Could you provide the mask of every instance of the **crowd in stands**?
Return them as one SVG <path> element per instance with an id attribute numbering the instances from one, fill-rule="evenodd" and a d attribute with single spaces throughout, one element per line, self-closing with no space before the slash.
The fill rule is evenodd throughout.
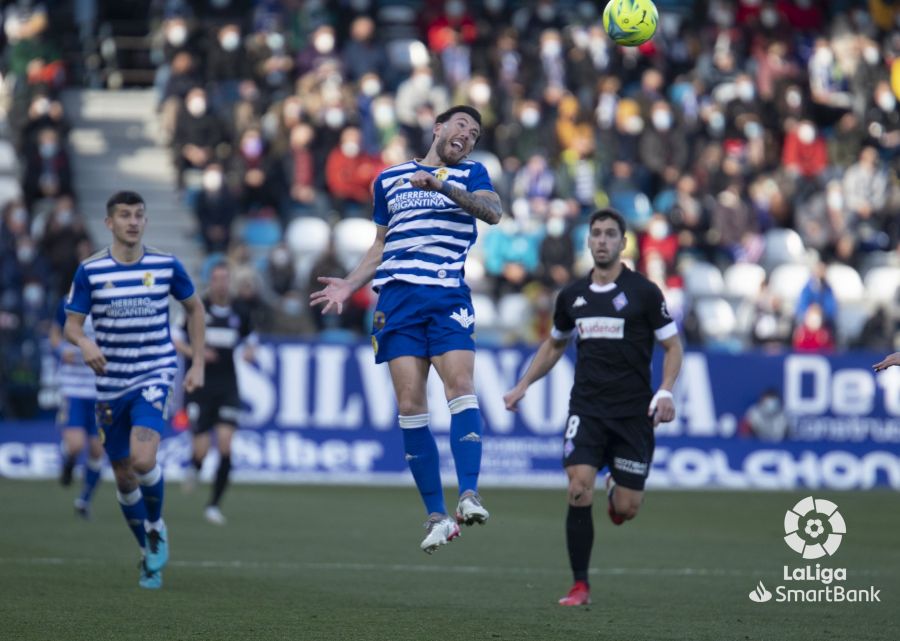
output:
<path id="1" fill-rule="evenodd" d="M 371 240 L 371 181 L 382 168 L 426 153 L 435 115 L 454 103 L 470 103 L 483 113 L 483 135 L 472 157 L 486 165 L 507 212 L 499 226 L 484 228 L 466 266 L 482 338 L 534 341 L 547 333 L 556 289 L 591 266 L 585 250 L 586 218 L 595 208 L 611 204 L 630 222 L 627 259 L 661 286 L 689 344 L 736 349 L 751 347 L 823 350 L 860 346 L 882 349 L 891 345 L 896 324 L 900 195 L 900 4 L 886 0 L 657 0 L 661 23 L 654 39 L 638 48 L 614 47 L 599 23 L 603 3 L 572 0 L 443 0 L 161 0 L 152 4 L 159 120 L 177 172 L 177 187 L 195 213 L 199 239 L 211 262 L 224 255 L 234 264 L 240 297 L 260 309 L 263 331 L 286 333 L 330 330 L 366 333 L 372 293 L 362 290 L 341 319 L 311 314 L 305 302 L 317 275 L 344 274 Z M 83 229 L 63 197 L 72 190 L 65 153 L 65 116 L 55 98 L 52 53 L 34 53 L 47 38 L 11 33 L 7 18 L 7 74 L 17 78 L 9 129 L 24 164 L 23 200 L 5 206 L 2 236 L 4 260 L 17 261 L 15 245 L 47 246 L 41 229 Z M 71 263 L 39 250 L 34 255 L 59 262 L 56 282 L 41 283 L 49 298 L 57 295 Z M 22 297 L 21 279 L 3 290 Z"/>
<path id="2" fill-rule="evenodd" d="M 900 8 L 884 1 L 720 0 L 657 3 L 662 13 L 657 37 L 640 48 L 615 48 L 599 26 L 597 2 L 510 2 L 502 0 L 423 2 L 251 2 L 232 0 L 212 3 L 169 2 L 160 22 L 158 84 L 161 122 L 178 172 L 178 184 L 194 207 L 206 252 L 248 262 L 259 278 L 256 294 L 273 307 L 297 311 L 320 273 L 344 273 L 348 266 L 327 238 L 318 253 L 302 240 L 324 220 L 335 237 L 347 219 L 370 217 L 372 179 L 383 167 L 425 154 L 435 114 L 454 103 L 469 103 L 483 112 L 483 136 L 473 157 L 487 165 L 508 214 L 496 228 L 486 228 L 466 267 L 481 326 L 496 321 L 505 338 L 534 340 L 546 332 L 554 291 L 591 264 L 583 249 L 587 214 L 606 204 L 621 210 L 631 226 L 628 259 L 662 287 L 690 342 L 736 348 L 754 345 L 826 350 L 876 338 L 859 330 L 871 317 L 882 324 L 881 343 L 890 342 L 894 304 L 876 308 L 865 298 L 860 275 L 882 265 L 896 266 L 900 113 L 896 104 L 900 86 Z M 360 294 L 357 312 L 333 323 L 363 333 L 370 295 Z M 820 287 L 838 290 L 828 305 L 797 303 L 801 293 Z M 754 289 L 738 296 L 726 283 L 752 264 Z M 843 265 L 853 269 L 859 282 L 828 285 Z M 692 289 L 698 270 L 714 280 Z M 522 305 L 531 310 L 523 327 Z M 310 327 L 299 320 L 284 328 Z"/>
<path id="3" fill-rule="evenodd" d="M 2 28 L 3 64 L 0 97 L 0 364 L 0 416 L 31 416 L 37 408 L 42 364 L 41 340 L 47 336 L 51 315 L 68 288 L 79 262 L 92 253 L 92 244 L 78 210 L 67 141 L 70 126 L 59 94 L 67 79 L 59 48 L 61 25 L 43 4 L 27 2 L 3 3 Z"/>

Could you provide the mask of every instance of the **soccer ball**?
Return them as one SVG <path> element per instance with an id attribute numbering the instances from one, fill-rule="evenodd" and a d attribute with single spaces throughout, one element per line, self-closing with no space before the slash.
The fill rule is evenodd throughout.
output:
<path id="1" fill-rule="evenodd" d="M 651 0 L 610 0 L 606 6 L 603 15 L 603 25 L 610 38 L 619 45 L 628 46 L 638 46 L 650 40 L 656 31 L 658 20 L 657 8 Z"/>

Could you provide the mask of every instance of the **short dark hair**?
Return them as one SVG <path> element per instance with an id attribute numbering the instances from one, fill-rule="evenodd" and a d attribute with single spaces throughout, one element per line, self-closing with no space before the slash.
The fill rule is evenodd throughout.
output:
<path id="1" fill-rule="evenodd" d="M 472 117 L 480 127 L 482 126 L 481 113 L 473 107 L 466 105 L 456 105 L 436 116 L 435 121 L 438 125 L 447 122 L 455 113 L 464 113 Z"/>
<path id="2" fill-rule="evenodd" d="M 620 230 L 621 235 L 624 237 L 626 233 L 626 223 L 624 217 L 617 210 L 610 208 L 603 208 L 594 212 L 589 219 L 589 230 L 596 221 L 601 221 L 611 219 L 615 221 Z"/>
<path id="3" fill-rule="evenodd" d="M 106 206 L 107 216 L 111 215 L 117 205 L 122 204 L 127 205 L 146 204 L 143 198 L 138 193 L 133 191 L 124 190 L 114 193 L 108 200 Z"/>

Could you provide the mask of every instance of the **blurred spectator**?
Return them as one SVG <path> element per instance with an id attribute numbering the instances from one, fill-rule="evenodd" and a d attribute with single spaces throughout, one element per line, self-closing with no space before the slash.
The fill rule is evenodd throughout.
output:
<path id="1" fill-rule="evenodd" d="M 215 158 L 216 147 L 226 140 L 225 129 L 216 115 L 209 109 L 206 92 L 202 87 L 195 87 L 187 93 L 183 107 L 178 114 L 175 126 L 173 144 L 176 155 L 176 167 L 178 174 L 178 187 L 182 189 L 185 185 L 185 172 L 192 169 L 201 170 Z"/>
<path id="2" fill-rule="evenodd" d="M 771 388 L 764 391 L 755 403 L 749 407 L 741 424 L 741 433 L 755 437 L 760 441 L 776 443 L 784 440 L 787 435 L 789 424 L 789 420 L 785 413 L 781 399 L 777 390 Z"/>
<path id="3" fill-rule="evenodd" d="M 227 23 L 219 27 L 206 52 L 206 71 L 205 78 L 208 84 L 210 99 L 213 106 L 217 111 L 229 111 L 232 104 L 236 102 L 239 96 L 238 88 L 241 80 L 249 77 L 250 71 L 247 57 L 242 47 L 242 33 L 239 25 L 235 23 Z"/>
<path id="4" fill-rule="evenodd" d="M 38 131 L 36 147 L 29 153 L 26 162 L 24 184 L 24 195 L 27 208 L 32 208 L 35 202 L 43 198 L 53 198 L 64 195 L 72 195 L 72 179 L 70 162 L 68 154 L 60 139 L 58 131 L 52 128 L 46 128 Z"/>
<path id="5" fill-rule="evenodd" d="M 331 151 L 326 161 L 326 184 L 335 199 L 338 210 L 344 216 L 361 216 L 369 214 L 368 207 L 372 201 L 372 182 L 383 167 L 378 159 L 370 157 L 362 153 L 361 144 L 361 133 L 357 127 L 347 127 L 341 134 L 339 146 Z"/>
<path id="6" fill-rule="evenodd" d="M 231 241 L 231 228 L 238 212 L 238 204 L 226 183 L 222 165 L 215 163 L 211 163 L 204 169 L 202 177 L 202 189 L 195 200 L 194 209 L 199 225 L 205 248 L 208 253 L 217 253 L 226 251 Z"/>
<path id="7" fill-rule="evenodd" d="M 836 296 L 826 278 L 827 265 L 820 261 L 815 265 L 809 280 L 801 291 L 795 309 L 795 317 L 798 324 L 803 324 L 806 320 L 809 309 L 815 306 L 819 324 L 830 330 L 834 329 L 837 317 L 838 308 Z"/>
<path id="8" fill-rule="evenodd" d="M 804 352 L 832 352 L 835 346 L 833 332 L 825 325 L 821 307 L 816 303 L 812 303 L 807 307 L 800 323 L 793 335 L 792 346 L 795 351 Z"/>
<path id="9" fill-rule="evenodd" d="M 253 213 L 264 208 L 278 209 L 281 205 L 283 189 L 282 173 L 276 169 L 278 162 L 268 151 L 262 132 L 251 127 L 242 134 L 232 162 L 232 169 L 240 186 L 240 204 L 242 213 Z"/>
<path id="10" fill-rule="evenodd" d="M 751 333 L 752 344 L 765 349 L 779 350 L 791 344 L 792 336 L 792 322 L 788 315 L 784 313 L 782 301 L 772 293 L 765 280 L 761 285 L 760 290 L 754 301 L 754 308 Z"/>
<path id="11" fill-rule="evenodd" d="M 79 245 L 85 241 L 90 242 L 83 220 L 75 211 L 75 205 L 71 196 L 62 196 L 56 200 L 54 208 L 44 229 L 39 245 L 39 253 L 48 259 L 51 274 L 50 287 L 50 296 L 55 299 L 67 292 L 78 265 L 83 256 L 79 256 Z"/>
<path id="12" fill-rule="evenodd" d="M 370 16 L 358 16 L 351 22 L 349 38 L 342 51 L 342 61 L 347 80 L 351 82 L 359 80 L 362 76 L 368 73 L 373 73 L 380 77 L 385 77 L 388 71 L 388 62 L 386 52 L 383 45 L 375 39 L 375 23 Z"/>
<path id="13" fill-rule="evenodd" d="M 570 234 L 566 233 L 568 225 L 565 216 L 567 207 L 564 201 L 558 200 L 551 202 L 550 213 L 546 226 L 546 234 L 539 244 L 539 273 L 544 285 L 554 290 L 561 288 L 572 280 L 575 261 L 575 248 Z"/>

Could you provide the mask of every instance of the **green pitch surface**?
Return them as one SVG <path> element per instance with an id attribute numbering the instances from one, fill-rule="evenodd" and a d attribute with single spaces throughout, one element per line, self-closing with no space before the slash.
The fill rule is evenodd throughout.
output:
<path id="1" fill-rule="evenodd" d="M 206 487 L 186 496 L 174 483 L 167 488 L 166 513 L 173 551 L 162 591 L 150 592 L 137 588 L 136 549 L 120 515 L 109 482 L 101 486 L 92 522 L 77 521 L 71 510 L 72 493 L 52 484 L 0 481 L 0 639 L 20 641 L 235 640 L 549 640 L 834 640 L 899 639 L 900 631 L 900 505 L 895 493 L 813 493 L 837 502 L 849 530 L 837 554 L 821 565 L 847 568 L 845 587 L 877 586 L 881 604 L 752 603 L 747 594 L 761 581 L 772 593 L 783 581 L 783 566 L 800 567 L 807 564 L 783 543 L 783 515 L 804 493 L 650 493 L 638 520 L 616 528 L 597 504 L 592 582 L 594 603 L 589 607 L 566 609 L 555 604 L 571 584 L 564 544 L 564 491 L 486 490 L 483 497 L 493 516 L 488 526 L 465 529 L 461 538 L 429 557 L 418 549 L 424 519 L 416 493 L 411 488 L 364 488 L 235 486 L 226 499 L 227 527 L 217 528 L 201 519 Z"/>

